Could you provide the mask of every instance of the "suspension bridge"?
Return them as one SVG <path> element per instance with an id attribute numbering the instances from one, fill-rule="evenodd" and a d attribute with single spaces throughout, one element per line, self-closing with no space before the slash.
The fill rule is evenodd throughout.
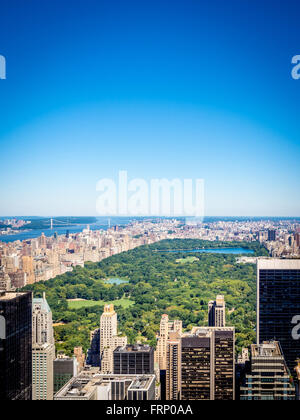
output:
<path id="1" fill-rule="evenodd" d="M 89 226 L 89 224 L 85 223 L 76 223 L 71 220 L 60 220 L 52 218 L 45 222 L 50 224 L 50 229 L 53 230 L 55 224 L 55 227 L 64 226 L 81 226 L 85 225 Z M 111 225 L 111 222 L 109 218 L 107 224 L 109 229 Z"/>

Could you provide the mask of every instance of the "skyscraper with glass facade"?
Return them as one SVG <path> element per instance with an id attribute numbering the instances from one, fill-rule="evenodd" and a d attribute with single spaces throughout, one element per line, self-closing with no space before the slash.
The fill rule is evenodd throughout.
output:
<path id="1" fill-rule="evenodd" d="M 291 374 L 296 378 L 295 367 L 300 356 L 300 260 L 273 259 L 258 260 L 257 271 L 257 343 L 273 340 L 279 341 L 286 361 Z"/>
<path id="2" fill-rule="evenodd" d="M 31 292 L 18 293 L 14 292 L 6 292 L 0 291 L 0 400 L 32 400 L 32 297 Z"/>

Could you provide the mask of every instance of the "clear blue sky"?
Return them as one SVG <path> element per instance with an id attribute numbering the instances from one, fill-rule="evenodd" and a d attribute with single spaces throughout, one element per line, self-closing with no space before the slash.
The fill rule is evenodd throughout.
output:
<path id="1" fill-rule="evenodd" d="M 229 215 L 300 216 L 299 172 L 300 144 L 300 81 L 291 78 L 291 58 L 300 52 L 300 1 L 218 0 L 145 1 L 57 0 L 10 0 L 0 4 L 0 53 L 7 59 L 7 80 L 0 80 L 0 215 L 96 215 L 96 182 L 103 177 L 115 178 L 120 170 L 127 170 L 130 178 L 204 178 L 206 189 L 205 211 L 207 215 Z"/>

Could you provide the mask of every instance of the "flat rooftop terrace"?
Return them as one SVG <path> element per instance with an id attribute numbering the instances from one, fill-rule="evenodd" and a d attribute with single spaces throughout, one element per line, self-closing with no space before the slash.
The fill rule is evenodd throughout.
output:
<path id="1" fill-rule="evenodd" d="M 16 292 L 4 291 L 0 291 L 0 301 L 8 301 L 16 298 L 16 297 L 25 295 L 30 293 L 32 292 Z"/>

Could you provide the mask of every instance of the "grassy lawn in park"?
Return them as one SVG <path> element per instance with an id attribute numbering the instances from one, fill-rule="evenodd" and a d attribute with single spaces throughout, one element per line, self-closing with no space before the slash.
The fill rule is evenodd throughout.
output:
<path id="1" fill-rule="evenodd" d="M 116 306 L 121 306 L 126 309 L 130 306 L 134 305 L 134 301 L 131 300 L 127 298 L 123 298 L 112 301 L 107 301 L 107 302 L 100 300 L 101 301 L 87 300 L 68 300 L 68 305 L 69 309 L 79 309 L 85 307 L 89 307 L 99 305 L 97 306 L 108 304 L 113 304 Z"/>
<path id="2" fill-rule="evenodd" d="M 188 257 L 178 259 L 177 258 L 176 263 L 186 264 L 184 263 L 192 263 L 199 260 L 198 259 L 198 258 L 194 256 L 188 256 Z"/>

